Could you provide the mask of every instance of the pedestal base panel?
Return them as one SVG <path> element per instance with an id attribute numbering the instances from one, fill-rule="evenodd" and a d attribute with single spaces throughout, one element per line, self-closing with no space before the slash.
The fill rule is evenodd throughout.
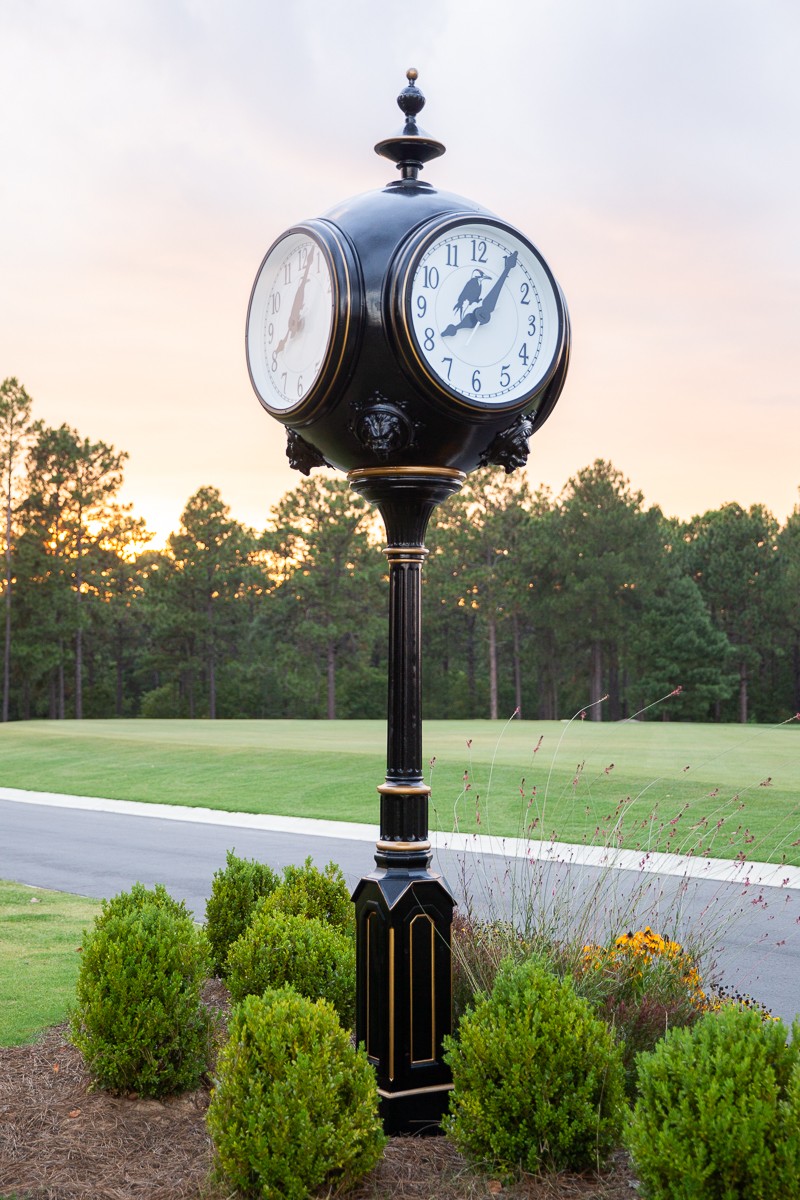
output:
<path id="1" fill-rule="evenodd" d="M 443 1136 L 441 1121 L 448 1111 L 450 1094 L 453 1087 L 422 1089 L 391 1094 L 379 1089 L 379 1114 L 383 1123 L 384 1133 L 388 1136 L 406 1135 L 425 1136 Z"/>

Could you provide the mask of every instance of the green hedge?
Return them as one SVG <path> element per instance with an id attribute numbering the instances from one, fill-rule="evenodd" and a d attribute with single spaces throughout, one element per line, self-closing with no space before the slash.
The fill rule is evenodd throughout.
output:
<path id="1" fill-rule="evenodd" d="M 575 993 L 570 978 L 562 982 L 533 959 L 516 967 L 510 960 L 500 969 L 491 995 L 479 995 L 475 1008 L 462 1017 L 458 1037 L 444 1040 L 455 1086 L 444 1128 L 458 1146 L 476 1160 L 492 1164 L 504 1170 L 582 1170 L 599 1167 L 619 1142 L 623 1124 L 624 1086 L 620 1052 L 609 1029 Z"/>
<path id="2" fill-rule="evenodd" d="M 787 1031 L 780 1021 L 763 1021 L 759 1012 L 729 1007 L 705 1016 L 695 1028 L 670 1031 L 652 1053 L 640 1055 L 638 1067 L 639 1097 L 626 1131 L 626 1140 L 650 1200 L 797 1200 L 800 1195 L 800 1023 L 794 1022 L 792 1043 L 787 1045 Z"/>
<path id="3" fill-rule="evenodd" d="M 259 995 L 267 989 L 289 984 L 301 994 L 313 1000 L 326 999 L 332 1004 L 346 1028 L 351 1028 L 355 1020 L 355 946 L 352 940 L 318 919 L 267 909 L 256 913 L 251 924 L 231 948 L 227 963 L 228 984 L 233 1001 L 238 1001 L 249 995 Z"/>
<path id="4" fill-rule="evenodd" d="M 303 1200 L 320 1186 L 345 1188 L 369 1171 L 380 1157 L 385 1143 L 377 1113 L 378 1099 L 374 1072 L 363 1051 L 353 1048 L 331 1005 L 323 1001 L 314 1003 L 289 988 L 266 991 L 263 997 L 250 996 L 232 1010 L 229 1028 L 230 1038 L 218 1061 L 218 1074 L 207 1119 L 223 1172 L 232 1186 L 264 1200 Z"/>
<path id="5" fill-rule="evenodd" d="M 248 861 L 237 857 L 233 851 L 227 851 L 226 869 L 218 870 L 214 875 L 211 894 L 206 907 L 206 930 L 212 953 L 214 970 L 221 975 L 225 975 L 227 958 L 230 948 L 248 926 L 257 903 L 276 889 L 280 878 L 266 865 L 253 860 Z"/>
<path id="6" fill-rule="evenodd" d="M 162 887 L 151 893 L 137 884 L 129 894 L 124 893 L 105 903 L 91 934 L 85 934 L 75 1005 L 70 1017 L 72 1039 L 100 1084 L 114 1090 L 131 1090 L 154 1096 L 196 1088 L 206 1067 L 211 1037 L 209 1017 L 199 999 L 210 966 L 207 940 L 183 907 L 170 899 Z"/>
<path id="7" fill-rule="evenodd" d="M 323 873 L 314 867 L 309 856 L 302 868 L 291 865 L 284 868 L 284 878 L 274 891 L 257 905 L 256 911 L 272 912 L 281 911 L 294 915 L 318 919 L 349 937 L 355 937 L 355 916 L 354 907 L 343 874 L 337 865 L 330 861 Z"/>

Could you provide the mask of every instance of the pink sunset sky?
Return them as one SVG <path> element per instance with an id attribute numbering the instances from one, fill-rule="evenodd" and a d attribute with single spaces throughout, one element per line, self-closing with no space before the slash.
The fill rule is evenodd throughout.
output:
<path id="1" fill-rule="evenodd" d="M 237 517 L 260 529 L 280 495 L 300 480 L 285 460 L 283 430 L 261 410 L 249 385 L 244 356 L 244 319 L 252 280 L 266 248 L 286 226 L 390 180 L 393 171 L 371 148 L 400 124 L 395 97 L 411 64 L 429 101 L 420 122 L 449 148 L 422 176 L 435 185 L 474 198 L 521 228 L 544 252 L 565 292 L 574 324 L 574 357 L 563 399 L 532 447 L 529 481 L 559 490 L 569 475 L 598 456 L 612 459 L 651 502 L 682 518 L 729 500 L 766 503 L 782 520 L 797 501 L 800 482 L 800 259 L 798 175 L 800 8 L 771 0 L 608 0 L 495 1 L 255 0 L 7 0 L 0 9 L 0 378 L 16 374 L 34 398 L 36 415 L 129 451 L 124 494 L 161 540 L 176 526 L 186 497 L 204 483 L 217 486 Z"/>

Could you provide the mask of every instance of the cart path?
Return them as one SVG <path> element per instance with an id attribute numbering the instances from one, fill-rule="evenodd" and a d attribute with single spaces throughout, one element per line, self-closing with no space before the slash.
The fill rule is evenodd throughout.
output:
<path id="1" fill-rule="evenodd" d="M 0 877 L 30 885 L 101 898 L 111 896 L 139 881 L 150 887 L 162 882 L 202 920 L 215 871 L 224 866 L 227 851 L 234 848 L 239 856 L 261 860 L 278 870 L 290 863 L 301 864 L 309 855 L 319 867 L 332 860 L 338 863 L 351 887 L 374 867 L 372 848 L 378 827 L 271 817 L 116 801 L 83 800 L 79 806 L 69 805 L 69 797 L 32 793 L 35 803 L 6 798 L 11 788 L 0 790 Z M 752 994 L 789 1023 L 800 1010 L 800 896 L 795 889 L 736 884 L 700 878 L 691 882 L 694 909 L 722 899 L 746 910 L 746 920 L 724 936 L 725 983 Z M 477 872 L 491 883 L 502 876 L 510 858 L 491 854 L 491 843 L 481 847 L 466 856 L 451 846 L 438 848 L 434 865 L 455 883 L 465 862 Z M 564 862 L 549 869 L 570 872 L 576 887 L 589 883 L 600 867 Z M 639 873 L 621 868 L 615 874 L 625 890 L 636 882 Z M 653 878 L 661 888 L 682 885 L 682 879 Z M 753 903 L 759 895 L 764 897 L 768 906 Z M 516 859 L 519 869 L 524 870 L 524 860 Z M 98 806 L 113 805 L 111 812 Z"/>
<path id="2" fill-rule="evenodd" d="M 692 857 L 663 853 L 651 853 L 609 847 L 432 831 L 430 837 L 433 849 L 471 855 L 476 854 L 651 873 L 660 876 L 669 876 L 800 890 L 800 868 L 764 862 Z M 379 836 L 379 827 L 367 824 L 238 812 L 210 808 L 86 797 L 0 787 L 0 799 L 20 803 L 142 817 L 162 821 L 178 821 L 319 838 L 375 843 Z"/>

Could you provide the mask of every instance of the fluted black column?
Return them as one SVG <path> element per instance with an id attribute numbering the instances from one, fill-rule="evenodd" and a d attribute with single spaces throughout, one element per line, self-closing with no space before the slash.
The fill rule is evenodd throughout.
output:
<path id="1" fill-rule="evenodd" d="M 454 897 L 443 878 L 430 870 L 431 846 L 428 837 L 428 788 L 423 781 L 420 670 L 421 646 L 421 589 L 425 531 L 434 507 L 461 487 L 465 476 L 451 468 L 371 468 L 350 473 L 351 486 L 380 509 L 385 524 L 390 578 L 387 767 L 386 782 L 377 788 L 381 796 L 381 820 L 375 871 L 360 880 L 355 890 L 357 959 L 356 1036 L 375 1068 L 385 1133 L 439 1133 L 453 1081 L 444 1058 L 444 1038 L 451 1030 L 451 934 Z"/>
<path id="2" fill-rule="evenodd" d="M 462 487 L 465 476 L 459 471 L 441 468 L 400 468 L 361 469 L 350 473 L 350 485 L 379 509 L 387 532 L 387 556 L 390 578 L 387 757 L 386 782 L 378 788 L 381 795 L 381 825 L 376 860 L 381 867 L 427 865 L 430 861 L 428 834 L 428 788 L 422 776 L 421 666 L 421 596 L 422 568 L 427 551 L 423 543 L 429 520 L 436 506 Z"/>

